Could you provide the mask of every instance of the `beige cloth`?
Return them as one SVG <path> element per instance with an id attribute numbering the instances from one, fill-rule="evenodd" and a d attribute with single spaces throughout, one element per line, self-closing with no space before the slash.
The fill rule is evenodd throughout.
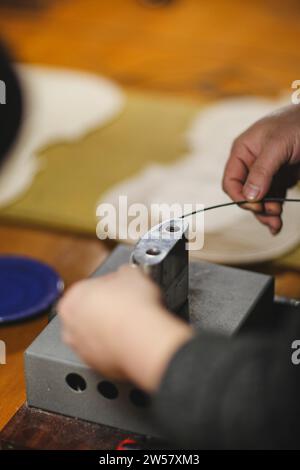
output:
<path id="1" fill-rule="evenodd" d="M 0 180 L 0 207 L 5 206 L 18 198 L 30 188 L 36 175 L 46 165 L 38 159 L 38 151 L 44 147 L 59 142 L 73 141 L 82 137 L 95 128 L 103 125 L 119 114 L 124 105 L 124 96 L 120 89 L 108 80 L 91 74 L 75 71 L 38 66 L 18 65 L 17 70 L 22 86 L 25 104 L 25 115 L 23 120 L 21 134 L 7 161 L 1 171 Z"/>
<path id="2" fill-rule="evenodd" d="M 115 186 L 102 197 L 100 202 L 110 202 L 117 208 L 119 194 L 128 196 L 128 204 L 143 203 L 149 207 L 154 203 L 181 204 L 188 203 L 210 205 L 230 201 L 221 188 L 221 182 L 224 166 L 229 154 L 232 140 L 256 120 L 286 103 L 288 99 L 284 97 L 274 101 L 256 98 L 229 99 L 212 105 L 201 111 L 192 124 L 186 135 L 187 144 L 190 151 L 173 164 L 151 166 L 147 167 L 130 179 Z M 257 223 L 252 214 L 235 207 L 219 209 L 205 214 L 205 244 L 203 250 L 190 252 L 192 256 L 212 261 L 228 263 L 244 263 L 259 262 L 272 259 L 285 253 L 297 246 L 300 240 L 300 207 L 296 204 L 287 204 L 284 211 L 284 228 L 279 236 L 273 237 L 266 228 Z M 300 198 L 300 191 L 295 189 L 288 194 Z M 124 231 L 123 227 L 118 229 Z"/>

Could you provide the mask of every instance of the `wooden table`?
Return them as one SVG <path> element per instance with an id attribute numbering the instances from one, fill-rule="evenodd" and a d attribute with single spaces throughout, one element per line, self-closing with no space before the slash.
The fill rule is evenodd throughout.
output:
<path id="1" fill-rule="evenodd" d="M 18 59 L 22 61 L 79 68 L 110 76 L 128 87 L 150 90 L 157 90 L 174 95 L 199 96 L 211 99 L 244 94 L 276 95 L 280 90 L 290 90 L 291 81 L 299 78 L 300 51 L 298 47 L 299 33 L 300 7 L 297 0 L 244 0 L 211 0 L 207 2 L 196 0 L 176 0 L 163 7 L 147 7 L 143 1 L 133 0 L 112 0 L 108 2 L 96 0 L 40 0 L 32 3 L 36 8 L 16 9 L 9 7 L 0 7 L 0 33 L 9 43 Z M 49 263 L 58 270 L 68 285 L 80 278 L 87 276 L 108 254 L 110 248 L 96 239 L 38 229 L 0 224 L 0 251 L 31 255 Z M 47 319 L 43 317 L 18 325 L 0 328 L 0 338 L 6 341 L 8 348 L 8 364 L 0 367 L 0 430 L 25 400 L 23 372 L 23 351 L 45 325 Z M 300 298 L 300 271 L 278 272 L 277 292 Z M 268 266 L 259 269 L 269 270 Z"/>

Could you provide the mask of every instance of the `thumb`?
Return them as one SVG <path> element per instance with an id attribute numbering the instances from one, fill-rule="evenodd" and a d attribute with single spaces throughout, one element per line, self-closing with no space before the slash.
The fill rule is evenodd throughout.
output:
<path id="1" fill-rule="evenodd" d="M 250 170 L 245 184 L 243 188 L 243 194 L 248 201 L 257 201 L 263 198 L 269 191 L 274 177 L 286 160 L 286 155 L 280 144 L 275 145 L 274 144 L 266 146 L 262 152 L 250 168 Z"/>

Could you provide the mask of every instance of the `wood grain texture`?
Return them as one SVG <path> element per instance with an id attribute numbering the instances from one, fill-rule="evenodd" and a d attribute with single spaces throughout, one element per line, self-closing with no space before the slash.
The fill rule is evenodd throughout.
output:
<path id="1" fill-rule="evenodd" d="M 299 50 L 298 46 L 300 7 L 298 0 L 245 0 L 212 0 L 208 1 L 190 0 L 174 0 L 167 5 L 155 8 L 147 7 L 139 0 L 112 0 L 108 2 L 96 0 L 52 0 L 47 8 L 32 11 L 2 10 L 0 17 L 0 33 L 12 46 L 19 59 L 23 61 L 82 68 L 107 75 L 128 86 L 164 91 L 168 93 L 199 95 L 211 98 L 243 94 L 276 94 L 281 90 L 289 90 L 292 81 L 299 78 Z"/>
<path id="2" fill-rule="evenodd" d="M 7 41 L 18 60 L 30 63 L 47 64 L 83 69 L 107 75 L 129 87 L 147 90 L 156 90 L 171 94 L 211 99 L 248 94 L 276 95 L 283 90 L 289 91 L 292 81 L 299 78 L 300 50 L 297 46 L 299 38 L 300 6 L 298 0 L 225 0 L 174 0 L 161 7 L 149 7 L 141 0 L 47 0 L 38 8 L 16 8 L 0 6 L 0 35 Z M 34 229 L 2 225 L 0 229 L 0 253 L 12 252 L 30 255 L 48 262 L 57 269 L 68 284 L 89 274 L 104 258 L 108 252 L 108 248 L 97 240 Z M 0 368 L 0 429 L 25 399 L 23 372 L 23 351 L 46 323 L 43 317 L 20 325 L 0 328 L 0 337 L 8 342 L 8 364 Z M 280 273 L 279 284 L 280 294 L 299 295 L 299 272 Z"/>
<path id="3" fill-rule="evenodd" d="M 59 233 L 53 233 L 35 229 L 0 225 L 0 253 L 12 253 L 30 256 L 48 263 L 56 269 L 65 281 L 66 286 L 77 280 L 85 277 L 92 273 L 95 269 L 104 259 L 109 251 L 106 245 L 96 240 Z M 0 327 L 0 338 L 6 342 L 8 355 L 6 365 L 0 366 L 0 430 L 25 400 L 25 389 L 23 367 L 23 352 L 44 327 L 47 322 L 46 314 L 30 321 Z"/>
<path id="4" fill-rule="evenodd" d="M 52 413 L 48 413 L 37 409 L 29 408 L 24 404 L 1 433 L 0 438 L 0 450 L 19 449 L 33 450 L 31 449 L 50 450 L 108 450 L 115 449 L 120 442 L 128 438 L 136 440 L 142 445 L 147 441 L 147 449 L 153 441 L 141 436 L 106 426 L 94 424 Z"/>

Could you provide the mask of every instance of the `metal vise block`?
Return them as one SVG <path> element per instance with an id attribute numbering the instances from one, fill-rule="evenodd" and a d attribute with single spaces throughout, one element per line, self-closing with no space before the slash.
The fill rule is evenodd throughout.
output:
<path id="1" fill-rule="evenodd" d="M 142 237 L 136 245 L 132 254 L 131 259 L 132 263 L 139 265 L 161 288 L 167 308 L 172 311 L 181 314 L 180 310 L 188 300 L 189 281 L 188 276 L 188 250 L 186 249 L 188 224 L 184 219 L 173 219 L 159 224 L 153 228 Z"/>
<path id="2" fill-rule="evenodd" d="M 151 419 L 151 403 L 143 393 L 130 384 L 112 382 L 89 368 L 62 342 L 59 318 L 55 317 L 25 352 L 25 364 L 27 391 L 27 398 L 29 406 L 35 407 L 54 412 L 143 434 L 154 435 L 159 434 Z M 241 270 L 205 263 L 196 262 L 189 265 L 189 314 L 191 323 L 202 331 L 213 331 L 229 335 L 256 322 L 269 321 L 267 314 L 272 308 L 274 286 L 272 277 Z M 95 272 L 93 276 L 100 276 L 116 269 L 121 265 L 128 262 L 132 253 L 132 248 L 119 245 L 113 252 L 106 262 Z M 153 268 L 152 272 L 165 282 L 166 292 L 175 288 L 168 280 L 168 273 Z M 175 263 L 177 275 L 183 278 L 185 271 L 183 265 Z M 136 249 L 134 253 L 135 262 L 142 262 Z"/>

